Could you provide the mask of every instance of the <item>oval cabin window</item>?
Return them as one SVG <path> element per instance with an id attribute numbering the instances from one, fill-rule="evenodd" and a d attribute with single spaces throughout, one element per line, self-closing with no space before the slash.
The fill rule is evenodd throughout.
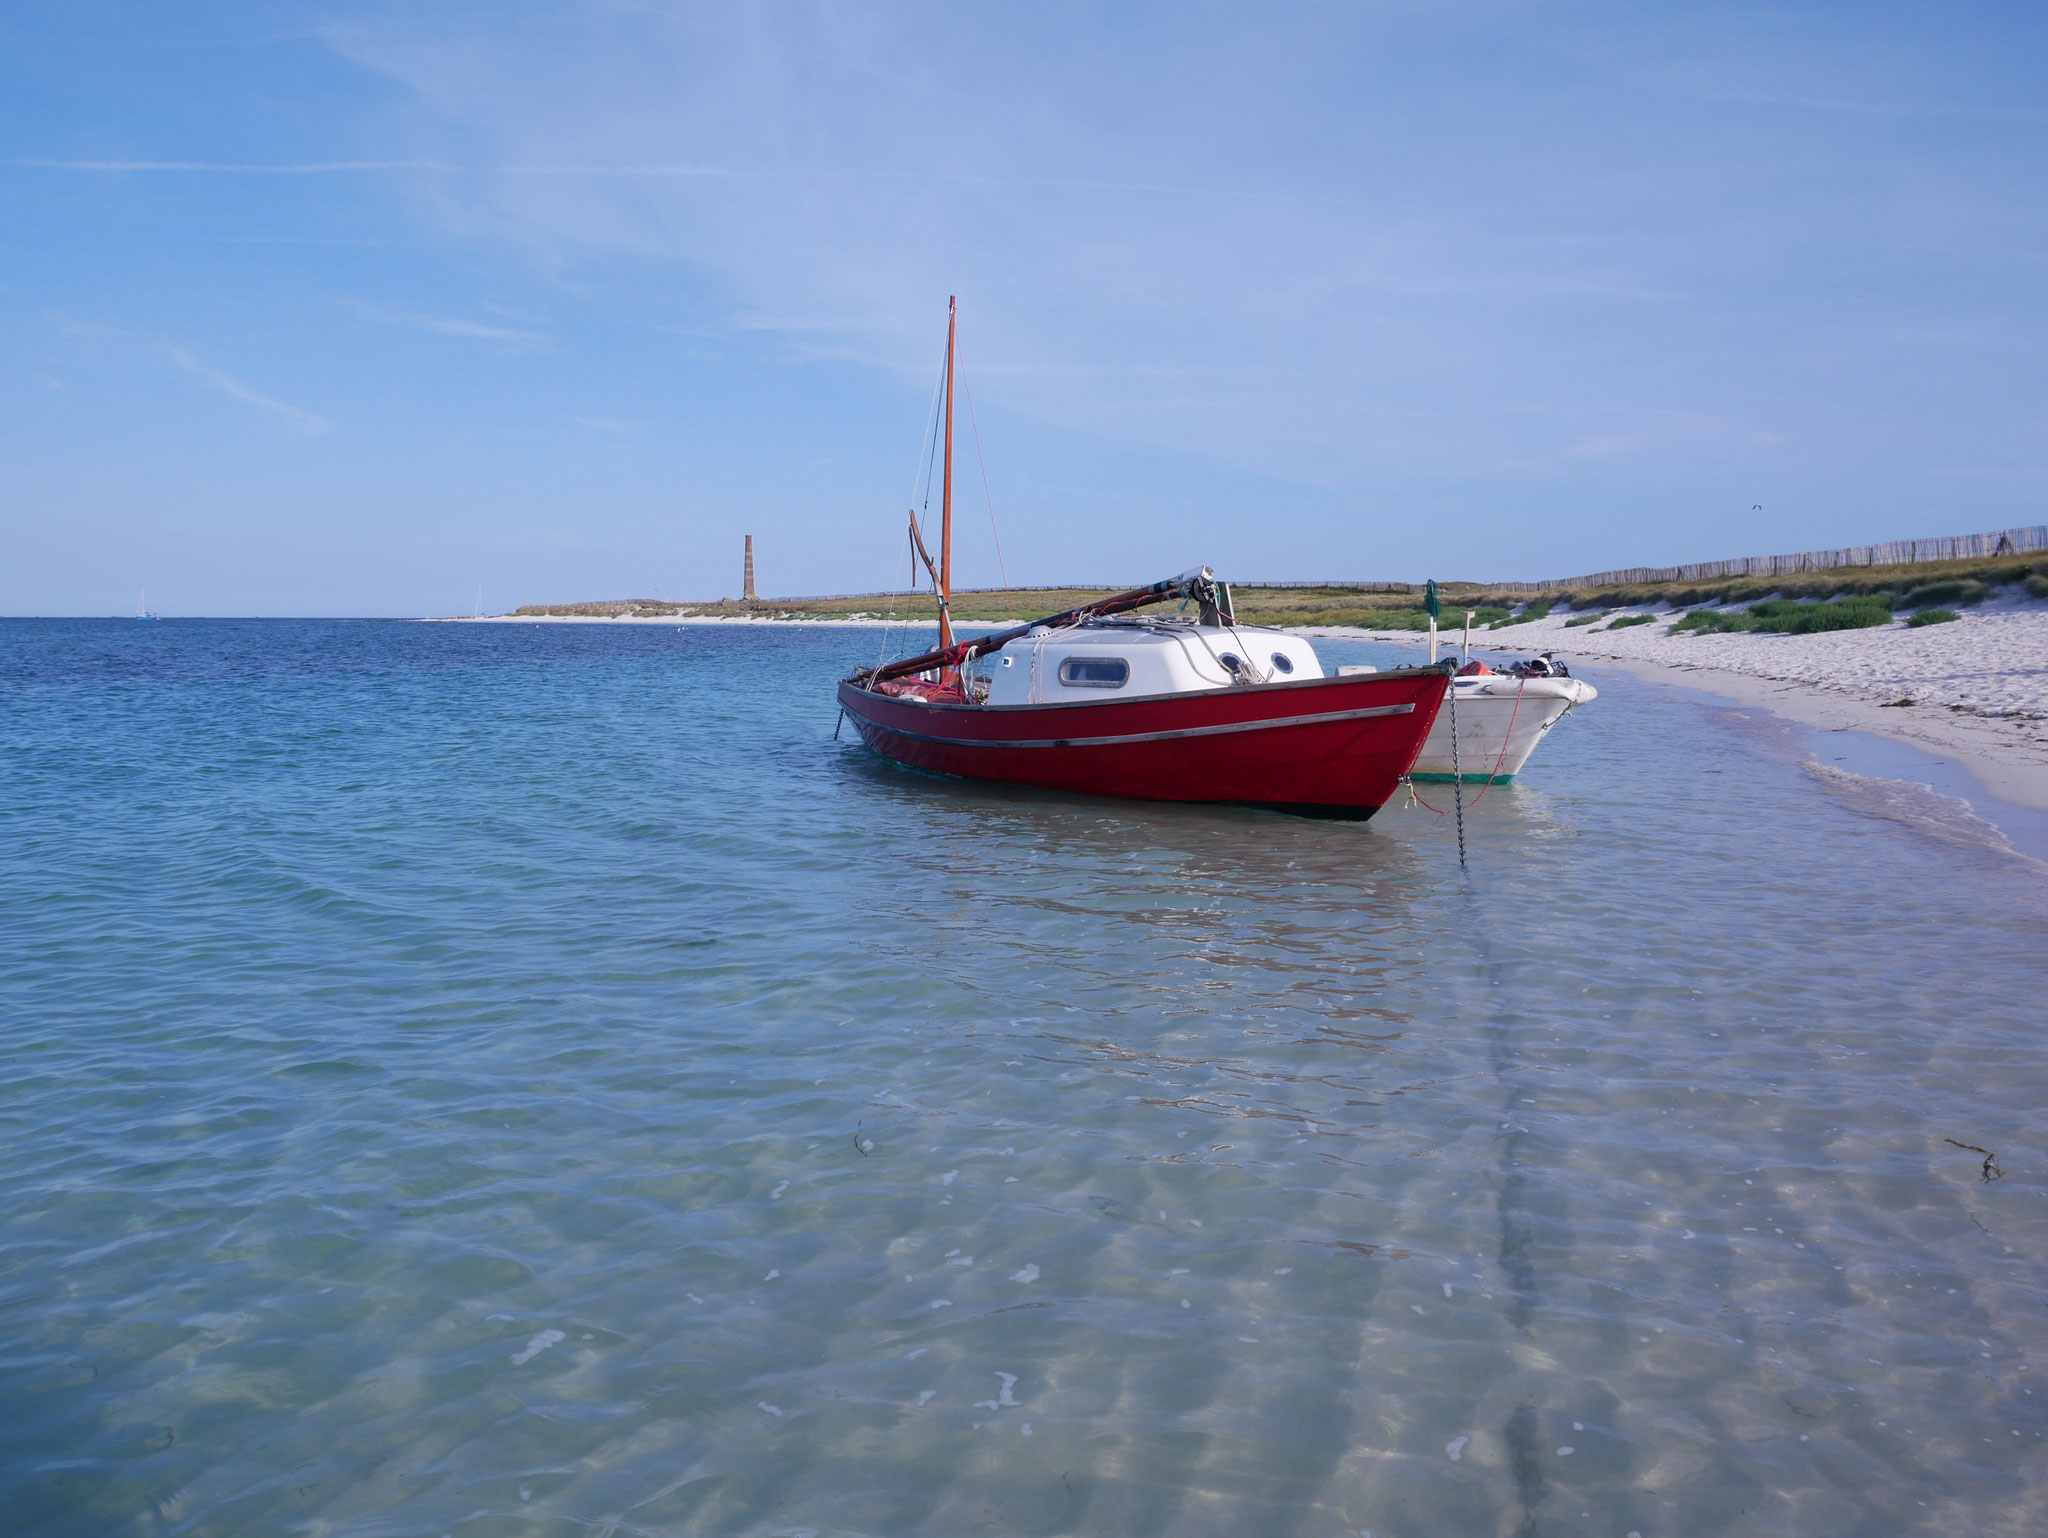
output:
<path id="1" fill-rule="evenodd" d="M 1272 655 L 1271 660 L 1274 667 L 1279 673 L 1284 675 L 1291 674 L 1294 670 L 1294 664 L 1285 654 L 1276 652 Z"/>
<path id="2" fill-rule="evenodd" d="M 1061 684 L 1072 687 L 1121 688 L 1128 682 L 1130 664 L 1123 658 L 1099 657 L 1071 657 L 1062 661 L 1059 670 Z"/>

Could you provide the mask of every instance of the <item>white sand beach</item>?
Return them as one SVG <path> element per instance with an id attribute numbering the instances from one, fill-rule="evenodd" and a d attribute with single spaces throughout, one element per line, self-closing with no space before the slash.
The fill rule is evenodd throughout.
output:
<path id="1" fill-rule="evenodd" d="M 1554 650 L 1568 662 L 1602 663 L 1770 710 L 1810 725 L 1875 732 L 1956 760 L 2000 800 L 2048 811 L 2048 605 L 2004 590 L 1951 623 L 1909 629 L 1902 617 L 1889 626 L 1797 636 L 1750 633 L 1670 635 L 1666 606 L 1614 611 L 1659 616 L 1659 622 L 1611 631 L 1609 618 L 1588 626 L 1567 626 L 1574 614 L 1558 613 L 1507 629 L 1474 631 L 1474 653 L 1486 657 Z M 1422 645 L 1415 633 L 1333 629 L 1313 631 Z"/>

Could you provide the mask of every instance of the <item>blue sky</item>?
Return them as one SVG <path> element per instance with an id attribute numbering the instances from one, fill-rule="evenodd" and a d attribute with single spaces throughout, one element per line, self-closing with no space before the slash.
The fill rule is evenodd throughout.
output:
<path id="1" fill-rule="evenodd" d="M 981 439 L 961 430 L 960 581 L 996 582 L 990 498 L 1010 582 L 1144 581 L 1205 560 L 1233 578 L 1538 576 L 2048 521 L 2048 11 L 2024 5 L 1265 4 L 1261 5 L 15 4 L 0 13 L 0 613 L 127 613 L 142 586 L 166 614 L 430 614 L 617 595 L 735 593 L 741 534 L 756 535 L 764 592 L 865 591 L 903 581 L 902 511 L 910 498 L 950 292 L 962 298 L 962 360 Z"/>

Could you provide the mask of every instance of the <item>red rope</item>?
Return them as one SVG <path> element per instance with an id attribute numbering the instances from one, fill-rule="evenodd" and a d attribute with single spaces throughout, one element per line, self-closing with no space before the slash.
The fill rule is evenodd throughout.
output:
<path id="1" fill-rule="evenodd" d="M 1519 704 L 1526 690 L 1526 675 L 1521 681 L 1504 738 L 1503 745 L 1493 770 L 1489 774 L 1486 785 L 1475 800 L 1472 806 L 1476 807 L 1492 787 L 1512 740 L 1512 730 L 1519 711 Z"/>
<path id="2" fill-rule="evenodd" d="M 1520 701 L 1526 690 L 1526 675 L 1521 681 L 1502 747 L 1493 770 L 1488 775 L 1486 784 L 1472 804 L 1475 808 L 1492 787 L 1512 740 L 1512 728 L 1518 715 Z M 1432 806 L 1417 793 L 1411 776 L 1409 783 L 1410 797 L 1437 815 L 1446 815 L 1443 811 Z"/>

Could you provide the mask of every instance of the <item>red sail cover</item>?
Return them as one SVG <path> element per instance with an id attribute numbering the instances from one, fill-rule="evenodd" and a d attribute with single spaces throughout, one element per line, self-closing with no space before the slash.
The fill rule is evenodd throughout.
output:
<path id="1" fill-rule="evenodd" d="M 1097 795 L 1156 800 L 1251 803 L 1333 817 L 1366 818 L 1384 804 L 1412 765 L 1444 699 L 1449 670 L 1436 667 L 1080 703 L 992 706 L 879 692 L 850 681 L 840 683 L 837 699 L 865 743 L 882 755 L 920 769 Z"/>

